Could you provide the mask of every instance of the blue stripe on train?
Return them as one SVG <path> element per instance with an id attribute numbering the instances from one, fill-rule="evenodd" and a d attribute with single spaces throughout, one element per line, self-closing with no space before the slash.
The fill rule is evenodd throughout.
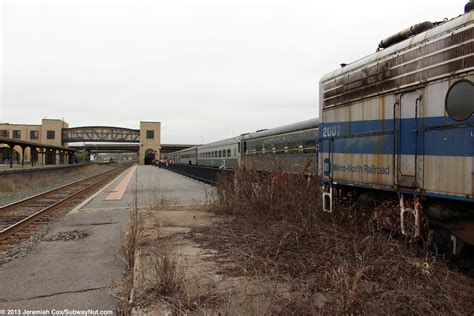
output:
<path id="1" fill-rule="evenodd" d="M 461 156 L 474 157 L 474 115 L 470 119 L 460 122 L 455 121 L 447 117 L 435 117 L 415 119 L 403 119 L 399 121 L 389 120 L 374 120 L 325 123 L 321 123 L 319 133 L 322 141 L 320 151 L 325 152 L 360 154 L 394 154 L 396 148 L 394 134 L 396 133 L 399 139 L 397 147 L 401 148 L 397 152 L 403 155 Z"/>

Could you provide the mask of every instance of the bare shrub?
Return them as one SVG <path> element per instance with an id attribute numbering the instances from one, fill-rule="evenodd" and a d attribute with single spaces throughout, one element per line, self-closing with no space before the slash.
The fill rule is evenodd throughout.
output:
<path id="1" fill-rule="evenodd" d="M 217 292 L 213 285 L 207 285 L 198 277 L 187 275 L 184 266 L 184 262 L 180 259 L 180 255 L 174 252 L 171 246 L 172 242 L 166 238 L 161 238 L 156 245 L 147 250 L 145 256 L 149 258 L 149 264 L 152 268 L 148 275 L 151 280 L 146 283 L 148 284 L 136 299 L 135 304 L 141 306 L 145 306 L 150 304 L 163 303 L 169 308 L 179 314 L 186 314 L 192 311 L 203 310 L 217 307 L 224 299 L 224 293 Z"/>
<path id="2" fill-rule="evenodd" d="M 184 277 L 182 266 L 179 262 L 177 257 L 166 244 L 162 244 L 161 246 L 154 249 L 152 259 L 153 265 L 155 269 L 154 288 L 157 294 L 167 297 L 171 297 L 181 295 L 184 287 L 183 283 Z"/>
<path id="3" fill-rule="evenodd" d="M 215 211 L 221 214 L 230 215 L 232 220 L 210 227 L 193 229 L 193 238 L 205 247 L 218 250 L 217 260 L 222 260 L 223 271 L 229 275 L 265 276 L 271 279 L 291 284 L 290 296 L 279 296 L 275 300 L 271 314 L 317 314 L 321 313 L 342 314 L 473 314 L 474 280 L 451 269 L 434 255 L 419 247 L 407 248 L 401 241 L 376 233 L 368 234 L 366 229 L 347 219 L 349 212 L 342 210 L 329 214 L 321 211 L 321 193 L 319 187 L 319 178 L 300 175 L 293 175 L 277 172 L 270 174 L 249 170 L 236 172 L 234 178 L 223 179 L 218 183 Z"/>

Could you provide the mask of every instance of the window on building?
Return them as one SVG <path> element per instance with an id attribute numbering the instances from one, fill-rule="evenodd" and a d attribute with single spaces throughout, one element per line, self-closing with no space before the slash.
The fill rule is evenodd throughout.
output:
<path id="1" fill-rule="evenodd" d="M 21 137 L 21 131 L 19 130 L 13 130 L 12 137 L 12 138 L 16 139 L 20 139 Z"/>
<path id="2" fill-rule="evenodd" d="M 146 138 L 149 139 L 154 139 L 154 130 L 147 130 L 146 133 Z"/>
<path id="3" fill-rule="evenodd" d="M 231 149 L 227 149 L 227 157 L 231 157 Z"/>
<path id="4" fill-rule="evenodd" d="M 48 130 L 47 133 L 47 139 L 55 139 L 55 131 L 53 130 Z"/>
<path id="5" fill-rule="evenodd" d="M 30 139 L 33 140 L 37 140 L 38 138 L 38 133 L 39 135 L 38 131 L 30 131 Z"/>
<path id="6" fill-rule="evenodd" d="M 0 130 L 0 137 L 9 137 L 9 131 L 7 130 Z"/>

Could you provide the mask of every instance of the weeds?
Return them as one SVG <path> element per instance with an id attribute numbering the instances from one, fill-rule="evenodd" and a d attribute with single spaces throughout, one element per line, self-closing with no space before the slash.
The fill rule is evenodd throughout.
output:
<path id="1" fill-rule="evenodd" d="M 168 245 L 164 244 L 160 248 L 156 247 L 153 252 L 152 261 L 154 269 L 155 268 L 154 285 L 154 289 L 159 296 L 170 297 L 181 295 L 184 288 L 184 274 L 182 266 L 176 256 L 172 252 Z"/>
<path id="2" fill-rule="evenodd" d="M 332 215 L 321 211 L 321 196 L 318 178 L 277 172 L 271 175 L 252 171 L 236 172 L 234 179 L 222 179 L 218 185 L 215 212 L 225 215 L 231 215 L 232 220 L 213 227 L 194 229 L 194 239 L 205 247 L 218 250 L 221 258 L 230 257 L 233 264 L 223 265 L 227 275 L 263 276 L 292 286 L 290 296 L 277 296 L 270 314 L 316 314 L 320 313 L 343 314 L 407 314 L 473 314 L 474 281 L 466 276 L 450 270 L 447 265 L 430 253 L 418 248 L 408 249 L 401 242 L 379 234 L 367 235 L 366 228 L 355 225 L 347 220 L 347 213 L 341 210 Z"/>

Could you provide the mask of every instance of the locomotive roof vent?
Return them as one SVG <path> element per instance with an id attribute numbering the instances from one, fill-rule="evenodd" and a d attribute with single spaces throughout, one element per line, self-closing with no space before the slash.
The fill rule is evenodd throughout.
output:
<path id="1" fill-rule="evenodd" d="M 474 10 L 474 0 L 469 0 L 469 2 L 465 5 L 464 12 L 467 13 L 473 10 Z"/>
<path id="2" fill-rule="evenodd" d="M 417 24 L 416 24 L 397 33 L 393 35 L 382 40 L 379 44 L 379 49 L 384 49 L 395 44 L 400 42 L 404 40 L 433 28 L 434 24 L 431 22 L 428 21 Z"/>

